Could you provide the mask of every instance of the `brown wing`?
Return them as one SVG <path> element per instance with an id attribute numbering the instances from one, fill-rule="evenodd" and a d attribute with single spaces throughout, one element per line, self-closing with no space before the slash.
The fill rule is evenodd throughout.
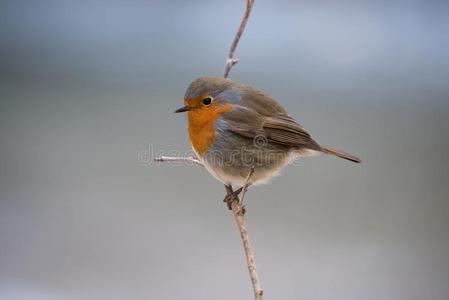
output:
<path id="1" fill-rule="evenodd" d="M 269 117 L 265 118 L 262 126 L 266 136 L 269 140 L 275 143 L 286 145 L 299 148 L 305 148 L 319 151 L 322 149 L 321 147 L 302 126 L 297 123 L 294 119 L 287 115 L 278 115 L 274 117 Z"/>
<path id="2" fill-rule="evenodd" d="M 263 135 L 272 143 L 301 149 L 303 148 L 321 151 L 321 147 L 312 138 L 302 126 L 297 123 L 294 119 L 287 115 L 282 113 L 270 117 L 264 116 L 253 110 L 238 106 L 234 106 L 233 110 L 229 113 L 223 114 L 223 117 L 226 121 L 229 127 L 228 130 L 241 136 L 248 138 L 254 138 L 259 135 Z"/>
<path id="3" fill-rule="evenodd" d="M 255 111 L 244 107 L 243 106 L 235 105 L 231 111 L 223 114 L 222 117 L 227 123 L 227 130 L 234 133 L 247 138 L 253 138 L 259 135 L 264 135 L 263 127 L 262 126 L 264 117 Z"/>

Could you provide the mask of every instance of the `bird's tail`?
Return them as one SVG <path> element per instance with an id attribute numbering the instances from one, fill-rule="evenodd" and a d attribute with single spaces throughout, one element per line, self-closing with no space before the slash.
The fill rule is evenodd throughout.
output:
<path id="1" fill-rule="evenodd" d="M 322 147 L 322 152 L 329 155 L 333 155 L 356 163 L 361 163 L 361 160 L 357 157 L 348 153 L 342 151 L 327 147 Z"/>

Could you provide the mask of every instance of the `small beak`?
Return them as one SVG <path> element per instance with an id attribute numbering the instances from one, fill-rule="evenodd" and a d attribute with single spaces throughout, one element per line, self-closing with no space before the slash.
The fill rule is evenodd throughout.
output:
<path id="1" fill-rule="evenodd" d="M 182 107 L 176 110 L 174 113 L 180 113 L 189 111 L 193 110 L 193 107 L 189 106 L 185 106 L 183 107 Z"/>

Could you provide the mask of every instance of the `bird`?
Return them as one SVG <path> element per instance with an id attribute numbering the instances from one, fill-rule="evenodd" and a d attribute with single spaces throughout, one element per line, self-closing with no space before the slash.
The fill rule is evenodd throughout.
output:
<path id="1" fill-rule="evenodd" d="M 248 85 L 244 85 L 222 77 L 201 77 L 192 81 L 185 92 L 184 101 L 184 106 L 176 110 L 175 113 L 187 113 L 188 135 L 191 146 L 197 157 L 202 164 L 211 175 L 231 189 L 236 188 L 232 196 L 236 196 L 244 189 L 250 186 L 266 183 L 279 174 L 282 168 L 298 158 L 323 154 L 335 156 L 356 163 L 362 162 L 359 158 L 349 153 L 321 145 L 273 98 L 263 92 Z"/>

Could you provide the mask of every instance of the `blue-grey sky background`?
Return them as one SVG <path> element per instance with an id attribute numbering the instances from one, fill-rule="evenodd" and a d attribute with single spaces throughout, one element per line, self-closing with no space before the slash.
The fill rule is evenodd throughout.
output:
<path id="1" fill-rule="evenodd" d="M 244 1 L 49 1 L 0 1 L 0 300 L 191 299 L 251 299 L 252 293 L 237 230 L 223 203 L 224 187 L 201 168 L 146 164 L 137 158 L 151 146 L 153 153 L 189 152 L 185 117 L 172 114 L 181 104 L 186 86 L 199 75 L 222 75 L 226 54 L 243 12 Z M 253 12 L 236 54 L 240 61 L 231 72 L 231 79 L 260 88 L 278 100 L 323 144 L 338 147 L 360 156 L 364 162 L 358 166 L 332 157 L 308 158 L 299 166 L 289 167 L 270 184 L 252 189 L 247 195 L 247 221 L 266 299 L 445 300 L 449 298 L 449 138 L 449 1 L 315 1 L 256 0 Z"/>

